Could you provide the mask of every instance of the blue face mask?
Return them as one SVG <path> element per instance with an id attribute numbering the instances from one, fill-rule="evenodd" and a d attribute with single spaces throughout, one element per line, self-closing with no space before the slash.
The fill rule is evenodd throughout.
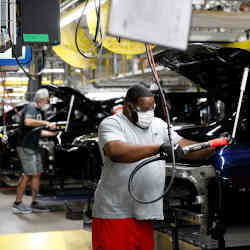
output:
<path id="1" fill-rule="evenodd" d="M 41 108 L 41 110 L 45 111 L 49 109 L 50 108 L 50 104 L 44 104 Z"/>

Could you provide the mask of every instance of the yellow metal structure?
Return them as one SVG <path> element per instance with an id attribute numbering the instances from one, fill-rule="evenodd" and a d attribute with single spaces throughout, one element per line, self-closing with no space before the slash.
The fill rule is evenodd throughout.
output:
<path id="1" fill-rule="evenodd" d="M 238 42 L 230 43 L 229 43 L 223 46 L 235 48 L 239 48 L 247 50 L 250 50 L 250 40 L 247 40 Z"/>
<path id="2" fill-rule="evenodd" d="M 87 59 L 82 56 L 78 51 L 75 44 L 75 37 L 76 25 L 75 23 L 71 23 L 61 29 L 61 44 L 53 47 L 54 52 L 64 61 L 70 65 L 79 68 L 95 68 L 96 59 Z M 81 28 L 79 28 L 78 33 L 77 40 L 79 48 L 86 53 L 88 52 L 94 55 L 96 54 L 96 50 L 95 49 L 94 44 L 87 36 L 86 32 Z"/>
<path id="3" fill-rule="evenodd" d="M 24 86 L 28 85 L 28 80 L 23 80 L 25 81 L 6 81 L 5 84 L 7 86 Z M 54 79 L 53 84 L 62 84 L 65 82 L 62 80 L 55 80 Z M 51 84 L 51 80 L 42 80 L 42 84 Z"/>
<path id="4" fill-rule="evenodd" d="M 144 43 L 131 41 L 129 40 L 124 39 L 120 38 L 120 43 L 116 37 L 108 36 L 106 32 L 107 28 L 109 11 L 110 7 L 110 1 L 107 1 L 106 3 L 101 6 L 101 26 L 103 34 L 103 46 L 114 53 L 121 54 L 130 55 L 141 54 L 146 52 Z M 97 22 L 96 10 L 94 9 L 87 13 L 87 21 L 90 32 L 93 36 L 94 36 L 96 28 Z M 98 36 L 98 40 L 100 43 L 100 36 Z"/>
<path id="5" fill-rule="evenodd" d="M 7 250 L 46 250 L 44 249 L 51 250 L 92 250 L 91 241 L 91 232 L 86 231 L 82 230 L 75 230 L 71 231 L 46 232 L 36 233 L 11 234 L 0 235 L 0 249 Z"/>

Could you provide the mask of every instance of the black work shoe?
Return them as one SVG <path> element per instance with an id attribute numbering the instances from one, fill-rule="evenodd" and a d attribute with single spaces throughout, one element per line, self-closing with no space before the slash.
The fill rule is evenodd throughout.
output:
<path id="1" fill-rule="evenodd" d="M 31 203 L 31 208 L 33 212 L 41 212 L 39 213 L 46 212 L 50 212 L 51 210 L 46 206 L 39 204 L 40 203 L 36 201 Z"/>

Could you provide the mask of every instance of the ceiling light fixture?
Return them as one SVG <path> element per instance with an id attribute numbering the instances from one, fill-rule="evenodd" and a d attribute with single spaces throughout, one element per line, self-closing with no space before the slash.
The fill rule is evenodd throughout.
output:
<path id="1" fill-rule="evenodd" d="M 42 72 L 43 73 L 64 73 L 65 72 L 64 68 L 45 68 L 47 69 L 43 69 Z M 17 73 L 23 73 L 23 71 L 22 70 L 18 70 Z"/>

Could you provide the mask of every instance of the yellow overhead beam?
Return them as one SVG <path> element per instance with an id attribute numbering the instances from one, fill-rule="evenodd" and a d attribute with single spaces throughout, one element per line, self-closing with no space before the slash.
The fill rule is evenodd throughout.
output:
<path id="1" fill-rule="evenodd" d="M 7 86 L 24 86 L 28 85 L 28 81 L 6 81 L 5 84 Z M 53 84 L 63 84 L 64 82 L 64 80 L 55 80 L 54 79 Z M 44 80 L 43 79 L 42 84 L 47 85 L 45 84 L 50 84 L 53 82 L 50 80 Z"/>
<path id="2" fill-rule="evenodd" d="M 225 44 L 224 46 L 228 47 L 237 48 L 248 50 L 250 50 L 250 40 L 247 40 L 243 41 L 237 42 Z"/>

